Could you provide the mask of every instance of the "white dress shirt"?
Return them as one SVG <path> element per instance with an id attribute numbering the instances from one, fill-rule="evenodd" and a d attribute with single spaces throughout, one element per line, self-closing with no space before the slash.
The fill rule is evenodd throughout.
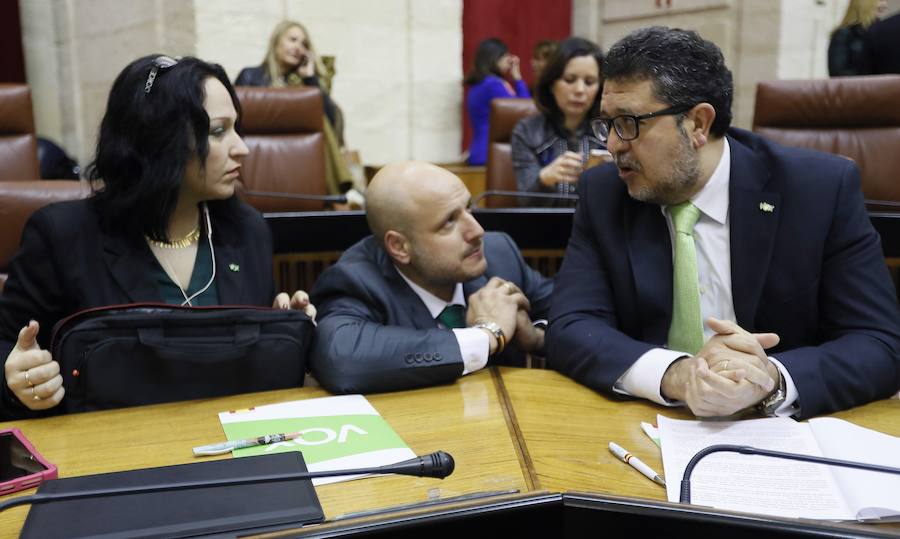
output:
<path id="1" fill-rule="evenodd" d="M 694 235 L 699 283 L 701 319 L 714 318 L 735 321 L 731 281 L 729 200 L 728 196 L 730 179 L 730 146 L 725 138 L 722 156 L 709 181 L 690 201 L 700 210 L 700 217 L 694 228 Z M 642 355 L 616 382 L 613 388 L 616 392 L 646 399 L 668 406 L 684 404 L 680 402 L 667 401 L 661 394 L 661 381 L 668 367 L 676 360 L 692 354 L 656 347 Z M 780 416 L 792 415 L 800 411 L 794 405 L 798 397 L 796 387 L 789 373 L 777 359 L 769 357 L 784 376 L 787 398 L 775 413 Z M 674 227 L 666 206 L 661 206 L 669 230 L 671 243 L 674 249 Z M 704 324 L 704 338 L 708 339 L 716 333 Z"/>
<path id="2" fill-rule="evenodd" d="M 462 376 L 484 368 L 488 360 L 490 349 L 490 343 L 488 335 L 484 330 L 477 328 L 454 328 L 453 331 L 459 345 L 464 367 Z M 449 303 L 431 293 L 410 280 L 398 269 L 400 275 L 422 301 L 433 318 L 436 319 L 448 305 L 459 305 L 467 307 L 461 282 L 456 284 L 452 299 Z M 444 326 L 436 320 L 440 328 Z"/>

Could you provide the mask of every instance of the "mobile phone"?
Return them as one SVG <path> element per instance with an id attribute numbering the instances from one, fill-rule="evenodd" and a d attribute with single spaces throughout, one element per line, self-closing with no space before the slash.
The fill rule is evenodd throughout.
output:
<path id="1" fill-rule="evenodd" d="M 18 428 L 0 430 L 0 495 L 3 495 L 38 486 L 44 480 L 57 478 L 57 467 L 49 462 L 41 456 Z"/>

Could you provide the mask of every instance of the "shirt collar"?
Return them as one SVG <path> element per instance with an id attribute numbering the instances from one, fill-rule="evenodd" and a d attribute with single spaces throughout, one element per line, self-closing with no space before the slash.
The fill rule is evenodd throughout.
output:
<path id="1" fill-rule="evenodd" d="M 727 138 L 723 138 L 724 143 L 722 155 L 717 166 L 709 180 L 699 192 L 690 200 L 700 211 L 720 224 L 724 225 L 727 220 L 729 200 L 728 195 L 730 179 L 730 148 Z"/>
<path id="2" fill-rule="evenodd" d="M 466 306 L 463 290 L 462 283 L 456 283 L 452 299 L 449 303 L 436 296 L 415 283 L 408 278 L 397 268 L 398 273 L 422 301 L 433 318 L 437 318 L 444 309 L 449 305 L 457 305 Z"/>

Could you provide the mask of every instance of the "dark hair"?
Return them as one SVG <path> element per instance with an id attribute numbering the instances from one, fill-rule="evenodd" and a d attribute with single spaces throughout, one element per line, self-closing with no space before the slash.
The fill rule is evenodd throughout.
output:
<path id="1" fill-rule="evenodd" d="M 548 59 L 555 52 L 559 45 L 558 41 L 545 39 L 537 42 L 532 49 L 532 59 Z"/>
<path id="2" fill-rule="evenodd" d="M 491 74 L 502 76 L 497 67 L 498 60 L 504 55 L 508 53 L 508 48 L 500 39 L 494 38 L 490 38 L 480 42 L 475 54 L 473 67 L 464 80 L 465 84 L 470 85 L 478 83 Z"/>
<path id="3" fill-rule="evenodd" d="M 553 94 L 553 84 L 562 77 L 569 61 L 574 58 L 584 56 L 592 56 L 597 62 L 600 87 L 592 105 L 586 114 L 587 118 L 598 114 L 602 91 L 604 63 L 604 57 L 602 51 L 598 45 L 586 39 L 575 37 L 571 37 L 561 42 L 546 64 L 536 85 L 534 98 L 537 108 L 550 119 L 552 124 L 561 130 L 564 121 L 563 114 Z"/>
<path id="4" fill-rule="evenodd" d="M 137 59 L 124 68 L 114 81 L 100 127 L 94 161 L 88 167 L 87 176 L 93 183 L 95 191 L 92 201 L 100 217 L 101 226 L 108 232 L 145 235 L 155 240 L 168 241 L 167 227 L 177 201 L 187 165 L 191 158 L 197 156 L 202 172 L 208 152 L 209 117 L 204 108 L 204 81 L 211 77 L 220 81 L 230 94 L 239 118 L 240 106 L 233 87 L 221 66 L 190 57 L 182 58 L 174 66 L 159 70 L 149 92 L 145 90 L 153 60 L 161 55 L 156 54 Z M 235 196 L 225 201 L 210 201 L 208 205 L 211 213 L 227 218 L 234 212 L 238 204 Z"/>
<path id="5" fill-rule="evenodd" d="M 732 120 L 733 81 L 731 72 L 725 65 L 723 56 L 719 48 L 713 43 L 704 39 L 694 31 L 655 26 L 638 30 L 621 39 L 610 48 L 603 69 L 606 80 L 623 80 L 634 79 L 651 81 L 655 98 L 671 106 L 690 105 L 706 102 L 713 106 L 716 115 L 710 130 L 713 135 L 720 137 L 724 135 Z"/>

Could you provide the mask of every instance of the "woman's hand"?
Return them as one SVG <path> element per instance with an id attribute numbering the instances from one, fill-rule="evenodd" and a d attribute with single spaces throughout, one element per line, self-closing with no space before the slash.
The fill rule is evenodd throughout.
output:
<path id="1" fill-rule="evenodd" d="M 278 294 L 275 298 L 273 304 L 273 308 L 303 310 L 310 318 L 315 323 L 316 312 L 315 306 L 311 303 L 308 295 L 305 291 L 297 290 L 290 296 L 283 292 Z"/>
<path id="2" fill-rule="evenodd" d="M 580 154 L 571 151 L 567 151 L 556 158 L 553 162 L 541 169 L 539 175 L 539 179 L 542 184 L 548 187 L 554 187 L 559 183 L 575 183 L 583 170 L 582 158 Z"/>
<path id="3" fill-rule="evenodd" d="M 300 63 L 296 69 L 297 74 L 302 78 L 308 78 L 315 75 L 315 59 L 313 53 L 308 51 L 304 55 L 301 59 Z"/>
<path id="4" fill-rule="evenodd" d="M 518 56 L 514 55 L 510 55 L 509 62 L 509 66 L 510 74 L 514 80 L 518 81 L 522 79 L 520 67 L 520 60 Z"/>
<path id="5" fill-rule="evenodd" d="M 41 349 L 35 341 L 40 327 L 37 322 L 32 320 L 20 332 L 15 346 L 8 356 L 5 363 L 6 384 L 20 402 L 31 410 L 44 410 L 58 405 L 65 394 L 59 363 L 53 360 L 49 352 Z"/>

